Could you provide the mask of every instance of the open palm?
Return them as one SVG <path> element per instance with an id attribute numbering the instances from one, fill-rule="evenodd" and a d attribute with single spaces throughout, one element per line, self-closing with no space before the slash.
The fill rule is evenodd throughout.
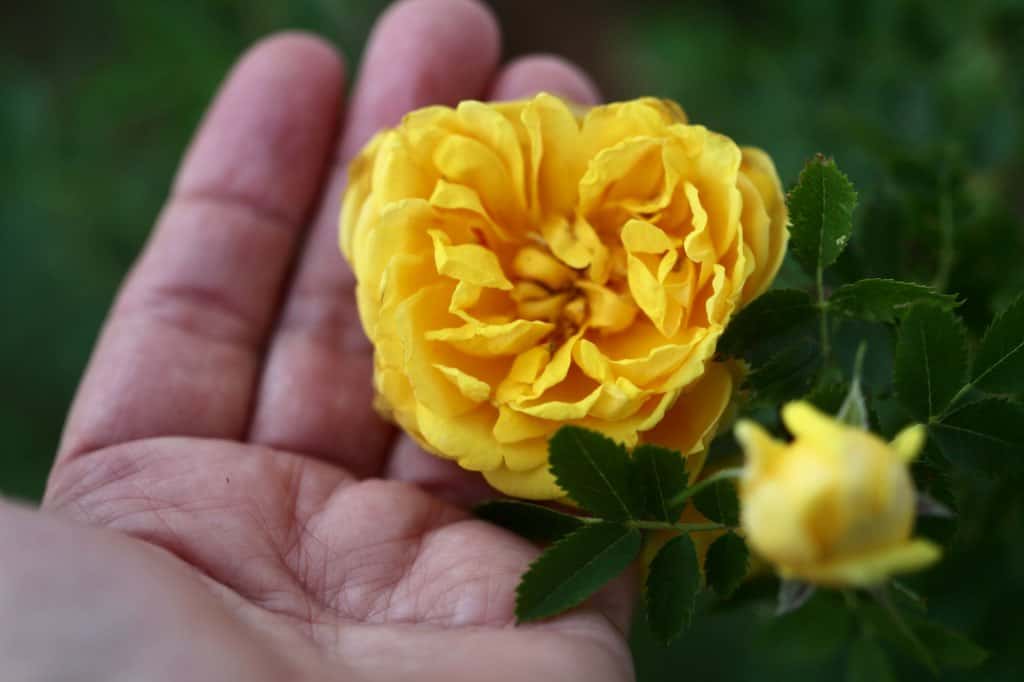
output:
<path id="1" fill-rule="evenodd" d="M 92 622 L 148 651 L 131 665 L 162 661 L 162 669 L 131 668 L 139 679 L 493 679 L 622 680 L 633 673 L 623 636 L 632 600 L 625 586 L 605 592 L 575 614 L 540 625 L 513 629 L 514 587 L 537 549 L 520 539 L 469 517 L 459 503 L 479 494 L 480 481 L 430 459 L 376 418 L 371 407 L 371 352 L 357 323 L 350 275 L 336 249 L 336 221 L 346 162 L 375 129 L 392 124 L 409 108 L 464 99 L 523 97 L 543 88 L 582 102 L 596 97 L 586 78 L 556 59 L 534 57 L 497 69 L 499 35 L 490 15 L 468 0 L 410 0 L 390 9 L 374 31 L 354 94 L 342 108 L 343 68 L 333 50 L 311 36 L 287 35 L 265 40 L 240 61 L 203 122 L 149 243 L 114 306 L 72 411 L 46 497 L 46 507 L 103 529 L 64 531 L 63 545 L 83 576 L 100 576 L 83 588 L 138 606 L 120 620 Z"/>

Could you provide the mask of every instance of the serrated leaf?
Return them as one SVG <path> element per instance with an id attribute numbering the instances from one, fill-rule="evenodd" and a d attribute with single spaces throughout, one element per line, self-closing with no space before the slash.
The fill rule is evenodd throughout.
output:
<path id="1" fill-rule="evenodd" d="M 510 500 L 492 500 L 479 505 L 474 511 L 477 517 L 490 522 L 535 542 L 554 542 L 579 529 L 584 524 L 577 517 L 535 504 Z"/>
<path id="2" fill-rule="evenodd" d="M 649 624 L 654 635 L 666 645 L 688 627 L 692 619 L 696 598 L 700 588 L 701 579 L 697 553 L 692 541 L 688 535 L 679 535 L 665 544 L 650 564 L 645 592 Z"/>
<path id="3" fill-rule="evenodd" d="M 977 387 L 990 392 L 1019 394 L 1024 392 L 1024 295 L 1020 295 L 1008 308 L 995 318 L 984 335 L 976 357 L 973 375 L 973 382 Z"/>
<path id="4" fill-rule="evenodd" d="M 749 566 L 749 551 L 744 540 L 732 532 L 728 532 L 717 538 L 710 546 L 705 557 L 705 572 L 708 584 L 722 597 L 728 597 L 740 585 L 747 574 Z"/>
<path id="5" fill-rule="evenodd" d="M 719 342 L 718 348 L 723 354 L 739 356 L 743 355 L 748 348 L 772 336 L 784 333 L 814 317 L 816 309 L 807 291 L 792 289 L 780 289 L 767 292 L 755 300 L 732 319 Z"/>
<path id="6" fill-rule="evenodd" d="M 815 276 L 819 268 L 824 269 L 833 264 L 846 246 L 852 231 L 852 214 L 857 201 L 857 195 L 852 184 L 831 159 L 826 159 L 820 155 L 806 164 L 799 177 L 798 182 L 787 198 L 792 223 L 790 249 L 794 257 L 809 275 Z"/>
<path id="7" fill-rule="evenodd" d="M 715 482 L 693 496 L 693 502 L 698 511 L 711 521 L 729 526 L 737 526 L 739 522 L 739 503 L 735 484 L 730 480 L 726 479 Z"/>
<path id="8" fill-rule="evenodd" d="M 642 534 L 638 530 L 611 523 L 598 523 L 584 526 L 550 547 L 533 562 L 517 587 L 516 617 L 519 622 L 526 622 L 554 616 L 578 605 L 623 571 L 638 555 L 642 542 Z"/>
<path id="9" fill-rule="evenodd" d="M 850 648 L 847 659 L 846 682 L 887 682 L 895 679 L 884 651 L 875 640 L 863 637 L 854 641 Z"/>
<path id="10" fill-rule="evenodd" d="M 688 476 L 682 456 L 678 452 L 647 444 L 634 448 L 632 455 L 635 480 L 643 494 L 645 515 L 656 520 L 671 522 L 677 522 L 686 502 L 671 504 L 672 499 L 678 496 L 688 486 Z"/>
<path id="11" fill-rule="evenodd" d="M 809 343 L 796 343 L 785 347 L 768 361 L 755 367 L 746 377 L 744 388 L 753 391 L 755 399 L 775 403 L 783 403 L 803 395 L 810 389 L 816 379 L 820 365 L 821 357 L 817 346 Z"/>
<path id="12" fill-rule="evenodd" d="M 1003 470 L 1009 465 L 1020 467 L 1024 462 L 1024 406 L 998 398 L 988 398 L 960 407 L 929 428 L 941 451 L 949 460 L 961 464 L 992 471 Z"/>
<path id="13" fill-rule="evenodd" d="M 643 505 L 632 478 L 633 474 L 629 455 L 623 446 L 598 433 L 577 427 L 565 426 L 558 430 L 549 442 L 549 460 L 552 472 L 559 486 L 584 509 L 601 518 L 613 521 L 637 518 L 641 514 Z"/>
<path id="14" fill-rule="evenodd" d="M 941 414 L 964 383 L 967 367 L 967 349 L 963 325 L 951 312 L 931 305 L 922 304 L 913 307 L 900 325 L 894 365 L 894 387 L 901 403 L 916 420 L 925 421 Z"/>
<path id="15" fill-rule="evenodd" d="M 947 668 L 973 668 L 984 662 L 988 656 L 988 652 L 961 633 L 949 629 L 938 623 L 920 618 L 910 618 L 909 624 L 917 637 L 934 656 L 940 667 Z"/>
<path id="16" fill-rule="evenodd" d="M 925 285 L 897 280 L 881 278 L 877 279 L 865 279 L 842 286 L 835 290 L 828 300 L 829 308 L 839 314 L 868 321 L 890 323 L 894 322 L 911 306 L 918 303 L 929 303 L 945 310 L 953 310 L 957 304 L 955 296 L 941 293 Z"/>

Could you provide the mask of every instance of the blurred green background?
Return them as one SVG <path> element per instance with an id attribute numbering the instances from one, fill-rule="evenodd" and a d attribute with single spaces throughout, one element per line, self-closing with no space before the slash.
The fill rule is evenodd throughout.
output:
<path id="1" fill-rule="evenodd" d="M 1024 284 L 1024 5 L 1021 0 L 819 2 L 568 2 L 496 0 L 492 4 L 504 23 L 507 56 L 537 51 L 562 53 L 590 69 L 610 99 L 653 94 L 678 99 L 694 119 L 772 153 L 788 186 L 813 152 L 834 155 L 861 191 L 858 238 L 837 269 L 928 281 L 965 296 L 962 313 L 975 335 Z M 239 52 L 258 37 L 282 28 L 307 28 L 329 37 L 355 62 L 381 0 L 99 0 L 90 3 L 39 0 L 5 6 L 0 58 L 0 235 L 3 264 L 0 268 L 0 365 L 5 389 L 0 400 L 0 492 L 30 499 L 38 498 L 69 401 L 114 290 L 139 248 L 168 188 L 177 160 L 212 91 Z M 958 494 L 964 518 L 944 565 L 914 582 L 929 594 L 935 618 L 965 631 L 993 652 L 983 668 L 948 675 L 949 679 L 1018 680 L 1024 667 L 1024 543 L 1023 480 L 1017 475 L 963 486 Z M 770 587 L 754 582 L 735 606 L 708 604 L 695 629 L 669 651 L 658 651 L 639 625 L 634 640 L 641 680 L 713 679 L 725 680 L 841 677 L 852 623 L 821 596 L 794 617 L 772 621 Z M 934 246 L 951 233 L 956 257 L 946 261 Z M 898 680 L 921 672 L 896 657 Z"/>

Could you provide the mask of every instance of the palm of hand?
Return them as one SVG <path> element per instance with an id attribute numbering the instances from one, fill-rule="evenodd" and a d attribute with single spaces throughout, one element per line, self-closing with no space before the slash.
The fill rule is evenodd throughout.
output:
<path id="1" fill-rule="evenodd" d="M 631 607 L 627 591 L 610 592 L 574 615 L 530 628 L 512 629 L 514 585 L 537 551 L 526 542 L 476 520 L 444 499 L 468 495 L 465 476 L 421 462 L 408 441 L 398 440 L 369 410 L 369 357 L 352 310 L 351 282 L 334 247 L 334 220 L 343 174 L 327 169 L 341 90 L 337 57 L 309 38 L 288 37 L 266 42 L 242 61 L 214 105 L 188 157 L 150 243 L 115 306 L 72 411 L 45 504 L 133 538 L 101 534 L 108 551 L 89 557 L 110 580 L 123 580 L 124 599 L 156 600 L 164 645 L 179 647 L 196 680 L 246 670 L 249 679 L 479 679 L 481 670 L 491 679 L 624 679 L 632 673 L 621 633 Z M 551 60 L 524 60 L 493 76 L 498 37 L 489 17 L 466 1 L 423 0 L 404 3 L 381 20 L 370 45 L 340 144 L 342 159 L 351 155 L 368 133 L 411 107 L 484 95 L 506 98 L 546 88 L 585 100 L 590 90 L 577 73 Z M 438 496 L 402 480 L 423 483 L 426 474 Z M 303 248 L 300 226 L 314 216 Z"/>

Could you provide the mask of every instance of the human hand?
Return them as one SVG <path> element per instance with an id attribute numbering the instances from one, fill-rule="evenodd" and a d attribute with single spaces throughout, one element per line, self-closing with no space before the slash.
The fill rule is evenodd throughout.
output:
<path id="1" fill-rule="evenodd" d="M 288 34 L 262 42 L 241 59 L 213 105 L 188 153 L 148 244 L 115 303 L 71 412 L 43 505 L 51 511 L 105 529 L 86 529 L 49 516 L 2 508 L 9 547 L 35 547 L 0 571 L 0 604 L 5 576 L 42 584 L 9 596 L 19 611 L 30 611 L 53 656 L 35 660 L 24 629 L 0 639 L 3 659 L 57 667 L 32 679 L 207 679 L 626 680 L 633 672 L 624 636 L 633 599 L 625 582 L 568 616 L 533 626 L 512 629 L 515 584 L 537 550 L 521 539 L 471 518 L 459 504 L 480 495 L 478 479 L 428 457 L 377 419 L 371 408 L 371 350 L 360 329 L 353 301 L 353 280 L 336 247 L 336 222 L 346 162 L 377 128 L 393 125 L 410 108 L 471 98 L 518 99 L 544 89 L 587 104 L 597 99 L 592 86 L 576 69 L 551 58 L 527 58 L 498 69 L 498 30 L 488 13 L 469 0 L 411 0 L 389 10 L 373 32 L 354 93 L 342 108 L 342 65 L 332 49 L 314 38 Z M 70 600 L 67 613 L 40 607 Z M 344 129 L 336 130 L 340 110 L 346 111 Z"/>

